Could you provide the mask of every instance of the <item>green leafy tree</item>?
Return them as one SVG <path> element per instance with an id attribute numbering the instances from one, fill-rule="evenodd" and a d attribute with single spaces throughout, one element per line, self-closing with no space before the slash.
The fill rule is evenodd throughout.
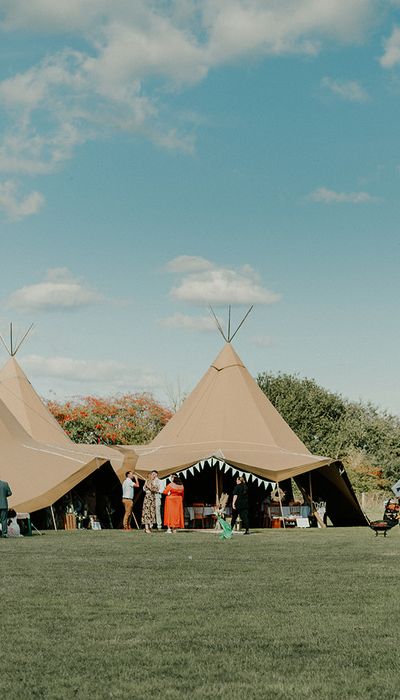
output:
<path id="1" fill-rule="evenodd" d="M 314 380 L 283 373 L 276 374 L 263 373 L 258 375 L 257 380 L 260 387 L 290 426 L 311 452 L 342 460 L 353 477 L 353 482 L 356 488 L 383 488 L 400 478 L 400 419 L 385 412 L 381 412 L 371 404 L 350 401 L 319 386 Z"/>

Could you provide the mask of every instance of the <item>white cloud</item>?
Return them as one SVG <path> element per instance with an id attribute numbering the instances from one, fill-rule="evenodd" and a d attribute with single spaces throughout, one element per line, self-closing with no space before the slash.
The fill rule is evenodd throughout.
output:
<path id="1" fill-rule="evenodd" d="M 184 276 L 178 285 L 171 290 L 172 299 L 197 304 L 230 305 L 253 304 L 272 304 L 279 300 L 280 295 L 270 291 L 262 286 L 255 271 L 249 266 L 245 266 L 238 270 L 215 266 L 210 269 L 204 269 L 204 271 L 190 273 Z"/>
<path id="2" fill-rule="evenodd" d="M 102 297 L 98 292 L 89 288 L 80 280 L 74 277 L 67 268 L 55 268 L 48 271 L 44 281 L 36 284 L 22 287 L 11 294 L 8 300 L 8 307 L 22 311 L 42 311 L 75 310 L 101 301 Z"/>
<path id="3" fill-rule="evenodd" d="M 45 201 L 44 197 L 40 192 L 34 191 L 25 196 L 19 196 L 17 183 L 13 180 L 7 180 L 0 183 L 0 210 L 2 210 L 10 221 L 17 221 L 32 215 L 38 213 L 42 207 Z"/>
<path id="4" fill-rule="evenodd" d="M 173 259 L 166 264 L 166 270 L 170 272 L 184 273 L 189 272 L 196 272 L 206 270 L 214 267 L 213 263 L 202 257 L 183 255 Z"/>
<path id="5" fill-rule="evenodd" d="M 37 355 L 29 355 L 24 358 L 23 362 L 24 368 L 38 376 L 53 377 L 59 377 L 67 380 L 97 381 L 107 381 L 121 378 L 121 375 L 126 373 L 126 369 L 123 365 L 111 360 L 81 360 L 64 357 L 45 357 Z"/>
<path id="6" fill-rule="evenodd" d="M 209 0 L 205 4 L 205 13 L 209 29 L 209 51 L 215 64 L 252 54 L 276 55 L 294 52 L 314 54 L 320 50 L 321 42 L 327 38 L 343 41 L 359 41 L 377 11 L 373 0 L 354 0 L 350 3 L 345 0 L 281 0 L 267 3 L 262 0 Z"/>
<path id="7" fill-rule="evenodd" d="M 251 336 L 250 340 L 254 345 L 260 348 L 266 348 L 271 346 L 272 345 L 272 341 L 271 337 L 262 335 L 257 335 L 252 337 Z"/>
<path id="8" fill-rule="evenodd" d="M 203 80 L 211 69 L 242 58 L 293 53 L 316 54 L 326 40 L 359 42 L 378 12 L 375 0 L 270 0 L 180 0 L 171 4 L 161 0 L 115 0 L 68 0 L 2 0 L 0 18 L 2 31 L 56 32 L 63 49 L 51 54 L 35 65 L 0 82 L 1 107 L 9 112 L 10 121 L 0 144 L 0 170 L 9 173 L 39 174 L 54 171 L 60 163 L 71 156 L 80 143 L 119 131 L 138 133 L 164 148 L 191 154 L 195 147 L 194 122 L 177 119 L 163 109 L 162 92 Z M 80 50 L 70 51 L 71 37 L 77 40 Z"/>
<path id="9" fill-rule="evenodd" d="M 377 198 L 364 191 L 354 192 L 337 192 L 324 187 L 320 187 L 312 192 L 308 197 L 310 200 L 327 204 L 344 203 L 361 204 L 378 201 Z"/>
<path id="10" fill-rule="evenodd" d="M 197 317 L 186 315 L 179 313 L 175 313 L 174 315 L 160 320 L 159 325 L 166 328 L 179 329 L 194 331 L 208 332 L 215 331 L 216 325 L 213 318 L 205 316 Z"/>
<path id="11" fill-rule="evenodd" d="M 96 20 L 107 4 L 102 0 L 69 0 L 65 2 L 58 0 L 2 0 L 2 19 L 1 25 L 3 29 L 11 31 L 22 29 L 27 29 L 41 31 L 59 31 L 63 33 L 79 30 Z"/>
<path id="12" fill-rule="evenodd" d="M 391 68 L 400 63 L 400 27 L 397 26 L 393 28 L 392 33 L 389 38 L 386 39 L 384 43 L 384 52 L 380 60 L 382 67 L 387 68 Z"/>
<path id="13" fill-rule="evenodd" d="M 96 389 L 100 386 L 107 387 L 111 385 L 114 389 L 130 391 L 134 390 L 159 386 L 159 380 L 151 370 L 140 370 L 128 368 L 123 364 L 110 360 L 85 360 L 59 356 L 53 357 L 45 357 L 33 354 L 24 357 L 21 362 L 25 371 L 31 376 L 59 379 L 68 382 L 78 382 L 83 383 L 82 392 L 85 384 L 96 384 Z"/>
<path id="14" fill-rule="evenodd" d="M 367 92 L 357 81 L 338 81 L 328 77 L 324 77 L 321 82 L 322 87 L 326 88 L 343 99 L 344 100 L 352 102 L 366 102 L 370 98 Z"/>

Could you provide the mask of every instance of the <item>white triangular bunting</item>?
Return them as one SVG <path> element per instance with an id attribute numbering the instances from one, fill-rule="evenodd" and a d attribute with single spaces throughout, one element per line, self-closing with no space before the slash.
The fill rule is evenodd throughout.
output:
<path id="1" fill-rule="evenodd" d="M 189 467 L 188 471 L 193 475 L 194 473 L 194 466 L 190 466 L 192 467 Z"/>

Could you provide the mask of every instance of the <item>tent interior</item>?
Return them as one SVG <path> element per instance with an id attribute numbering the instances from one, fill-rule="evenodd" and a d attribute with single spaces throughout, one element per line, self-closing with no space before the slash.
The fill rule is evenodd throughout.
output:
<path id="1" fill-rule="evenodd" d="M 103 464 L 80 482 L 54 503 L 52 507 L 44 508 L 31 513 L 31 520 L 34 527 L 38 529 L 63 529 L 65 525 L 65 516 L 69 511 L 75 514 L 77 524 L 80 528 L 85 529 L 91 527 L 91 518 L 95 518 L 101 525 L 101 529 L 120 528 L 122 519 L 123 509 L 121 498 L 121 483 L 109 461 Z"/>
<path id="2" fill-rule="evenodd" d="M 248 489 L 250 526 L 254 528 L 292 527 L 298 524 L 298 517 L 308 518 L 310 526 L 334 525 L 338 526 L 365 525 L 365 519 L 349 481 L 339 462 L 303 474 L 294 478 L 282 480 L 278 485 L 282 495 L 280 502 L 276 494 L 276 484 L 257 478 L 249 472 L 244 472 Z M 123 515 L 121 499 L 121 484 L 111 464 L 106 462 L 53 504 L 53 514 L 50 508 L 42 509 L 32 513 L 32 524 L 39 529 L 62 529 L 65 524 L 65 516 L 69 511 L 74 513 L 77 527 L 84 529 L 91 527 L 93 517 L 103 529 L 120 528 Z M 185 528 L 215 527 L 215 506 L 222 494 L 227 494 L 226 516 L 229 522 L 232 511 L 232 495 L 238 473 L 235 467 L 219 463 L 212 464 L 210 460 L 180 474 L 184 485 Z M 142 479 L 135 495 L 133 511 L 137 525 L 141 527 L 141 513 L 144 494 Z M 322 512 L 316 515 L 317 507 L 322 505 Z"/>
<path id="3" fill-rule="evenodd" d="M 307 517 L 312 526 L 331 524 L 337 526 L 362 526 L 366 524 L 365 517 L 341 463 L 337 462 L 302 474 L 293 478 L 283 480 L 277 484 L 262 480 L 248 472 L 244 472 L 248 490 L 250 527 L 275 527 L 296 526 L 298 517 Z M 222 493 L 228 494 L 229 498 L 226 513 L 228 517 L 231 513 L 232 494 L 238 474 L 234 467 L 226 471 L 206 461 L 202 471 L 185 471 L 182 479 L 185 489 L 185 502 L 186 510 L 196 502 L 213 508 Z M 281 490 L 281 500 L 276 494 L 276 485 Z M 186 511 L 185 516 L 189 526 L 191 520 Z M 316 512 L 321 505 L 321 515 Z"/>

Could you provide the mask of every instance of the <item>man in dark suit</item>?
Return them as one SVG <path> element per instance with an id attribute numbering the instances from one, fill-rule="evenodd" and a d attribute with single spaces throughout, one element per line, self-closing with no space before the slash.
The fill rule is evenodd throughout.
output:
<path id="1" fill-rule="evenodd" d="M 7 537 L 7 529 L 8 503 L 7 498 L 13 494 L 8 483 L 4 481 L 0 480 L 0 514 L 1 534 L 2 538 Z"/>
<path id="2" fill-rule="evenodd" d="M 241 517 L 242 524 L 245 529 L 245 535 L 249 534 L 249 516 L 248 512 L 249 508 L 248 501 L 248 488 L 246 483 L 244 477 L 238 476 L 236 479 L 236 485 L 233 491 L 232 512 L 231 527 L 233 528 L 239 515 Z"/>

